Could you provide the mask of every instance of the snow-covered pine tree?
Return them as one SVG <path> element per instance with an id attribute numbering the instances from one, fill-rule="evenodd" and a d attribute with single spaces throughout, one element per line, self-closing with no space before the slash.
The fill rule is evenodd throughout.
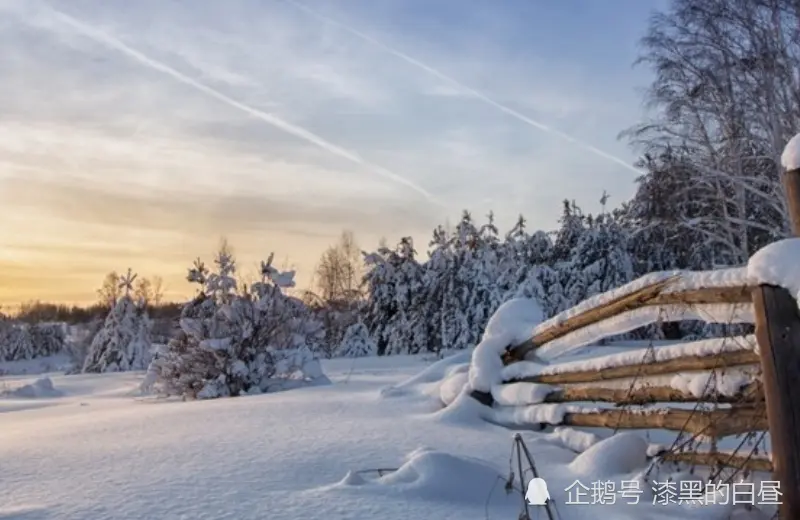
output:
<path id="1" fill-rule="evenodd" d="M 564 199 L 563 206 L 562 215 L 559 220 L 560 228 L 553 233 L 554 238 L 549 261 L 551 265 L 570 260 L 574 249 L 585 228 L 585 218 L 579 207 L 573 202 Z"/>
<path id="2" fill-rule="evenodd" d="M 428 261 L 424 264 L 422 285 L 424 293 L 419 311 L 426 317 L 426 323 L 428 350 L 438 354 L 445 348 L 445 341 L 443 333 L 445 308 L 449 308 L 447 303 L 452 296 L 450 290 L 453 271 L 453 256 L 447 231 L 441 225 L 434 229 L 433 236 L 429 244 Z"/>
<path id="3" fill-rule="evenodd" d="M 464 349 L 475 345 L 478 335 L 475 313 L 482 314 L 483 310 L 482 306 L 478 311 L 472 310 L 471 305 L 475 303 L 477 294 L 485 281 L 484 277 L 477 272 L 478 264 L 475 258 L 480 239 L 478 229 L 475 225 L 471 214 L 465 210 L 450 239 L 450 247 L 453 257 L 452 267 L 453 271 L 448 281 L 448 289 L 449 297 L 443 310 L 443 329 L 444 347 L 448 349 Z"/>
<path id="4" fill-rule="evenodd" d="M 206 289 L 219 303 L 228 303 L 234 295 L 237 289 L 237 283 L 234 277 L 236 270 L 236 264 L 227 242 L 223 242 L 214 261 L 217 271 L 209 274 L 206 283 Z"/>
<path id="5" fill-rule="evenodd" d="M 632 259 L 628 249 L 628 238 L 623 229 L 607 215 L 601 215 L 595 218 L 589 217 L 587 221 L 587 227 L 577 240 L 569 261 L 561 264 L 564 272 L 569 273 L 563 280 L 567 296 L 573 305 L 595 295 L 620 286 L 632 280 L 634 275 Z"/>
<path id="6" fill-rule="evenodd" d="M 472 346 L 478 343 L 489 319 L 502 302 L 506 289 L 499 284 L 501 280 L 502 253 L 498 230 L 494 223 L 494 215 L 490 212 L 487 216 L 487 222 L 479 229 L 472 248 L 469 252 L 469 259 L 467 263 L 470 267 L 471 284 L 469 301 L 467 310 L 470 324 L 472 340 Z"/>
<path id="7" fill-rule="evenodd" d="M 234 258 L 221 252 L 217 258 L 218 272 L 206 276 L 197 276 L 202 271 L 197 265 L 189 271 L 188 280 L 205 285 L 196 298 L 183 309 L 180 323 L 181 331 L 152 361 L 142 387 L 143 391 L 193 398 L 213 398 L 273 391 L 303 384 L 326 382 L 319 362 L 312 351 L 313 344 L 323 336 L 320 325 L 300 300 L 283 294 L 282 288 L 294 287 L 293 272 L 280 272 L 271 265 L 271 259 L 261 265 L 262 280 L 253 285 L 250 292 L 235 293 L 236 281 L 233 277 Z"/>
<path id="8" fill-rule="evenodd" d="M 135 303 L 131 294 L 136 276 L 129 268 L 126 276 L 120 278 L 120 287 L 124 292 L 106 317 L 102 328 L 93 338 L 83 366 L 83 373 L 115 372 L 141 370 L 147 369 L 151 356 L 150 322 L 146 310 Z"/>
<path id="9" fill-rule="evenodd" d="M 24 324 L 12 323 L 6 330 L 2 345 L 3 349 L 2 356 L 4 361 L 12 361 L 28 359 L 33 359 L 36 355 L 36 348 L 28 326 Z"/>
<path id="10" fill-rule="evenodd" d="M 67 342 L 66 325 L 62 323 L 37 323 L 29 326 L 28 329 L 34 348 L 34 357 L 41 357 L 50 356 L 65 351 L 67 347 Z"/>
<path id="11" fill-rule="evenodd" d="M 393 264 L 393 306 L 395 310 L 389 321 L 385 330 L 386 346 L 385 354 L 412 354 L 427 351 L 427 334 L 426 326 L 427 318 L 420 312 L 423 295 L 423 268 L 416 259 L 416 252 L 411 237 L 403 237 L 398 245 L 394 255 L 389 258 Z"/>
<path id="12" fill-rule="evenodd" d="M 10 320 L 0 323 L 0 361 L 11 361 L 36 358 L 54 355 L 65 350 L 66 346 L 66 336 L 63 324 L 53 323 L 39 323 L 35 324 L 15 323 Z"/>
<path id="13" fill-rule="evenodd" d="M 367 290 L 367 297 L 363 307 L 363 322 L 377 343 L 379 355 L 423 352 L 428 346 L 427 329 L 427 319 L 422 313 L 424 297 L 424 269 L 416 259 L 416 254 L 411 237 L 403 237 L 394 251 L 382 246 L 375 253 L 364 254 L 365 263 L 367 268 L 363 283 Z"/>
<path id="14" fill-rule="evenodd" d="M 397 311 L 394 299 L 394 286 L 393 279 L 395 275 L 395 252 L 384 246 L 371 253 L 362 252 L 366 269 L 362 283 L 366 290 L 366 297 L 362 310 L 362 321 L 368 329 L 371 337 L 375 338 L 379 355 L 386 354 L 388 333 L 388 324 Z"/>
<path id="15" fill-rule="evenodd" d="M 372 356 L 377 354 L 377 346 L 373 340 L 369 337 L 369 332 L 363 323 L 357 322 L 347 328 L 337 353 L 342 357 L 359 357 Z"/>

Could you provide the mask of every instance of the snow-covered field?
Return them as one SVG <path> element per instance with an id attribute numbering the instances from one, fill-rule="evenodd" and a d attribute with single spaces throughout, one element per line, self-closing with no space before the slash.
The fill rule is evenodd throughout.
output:
<path id="1" fill-rule="evenodd" d="M 334 384 L 264 395 L 190 402 L 155 401 L 137 396 L 141 373 L 70 375 L 48 374 L 53 387 L 31 375 L 0 377 L 0 520 L 204 519 L 269 520 L 317 518 L 334 519 L 517 519 L 521 508 L 520 494 L 507 495 L 503 488 L 508 475 L 513 432 L 478 419 L 479 405 L 468 402 L 442 411 L 437 398 L 429 397 L 443 371 L 436 370 L 415 378 L 427 364 L 418 357 L 393 357 L 327 361 L 324 368 Z M 617 448 L 592 449 L 580 456 L 566 446 L 581 442 L 581 435 L 559 429 L 556 433 L 523 433 L 558 510 L 558 519 L 578 520 L 606 514 L 610 518 L 729 518 L 730 507 L 694 507 L 686 505 L 653 505 L 652 492 L 644 488 L 637 505 L 626 504 L 634 499 L 618 499 L 616 504 L 568 505 L 566 489 L 575 479 L 588 486 L 597 479 L 630 480 L 642 469 L 636 438 L 618 437 Z M 360 471 L 380 468 L 401 468 L 384 476 Z M 541 507 L 532 509 L 531 519 L 548 518 Z"/>

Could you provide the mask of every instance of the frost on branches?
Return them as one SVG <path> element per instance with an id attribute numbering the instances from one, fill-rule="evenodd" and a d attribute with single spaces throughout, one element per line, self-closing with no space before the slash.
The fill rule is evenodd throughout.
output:
<path id="1" fill-rule="evenodd" d="M 294 286 L 294 272 L 280 272 L 271 265 L 272 257 L 261 265 L 261 280 L 248 290 L 237 291 L 233 256 L 222 250 L 215 261 L 217 271 L 209 274 L 199 259 L 189 271 L 188 280 L 200 284 L 200 294 L 182 309 L 179 334 L 160 351 L 150 365 L 142 389 L 146 392 L 172 396 L 205 399 L 275 391 L 308 384 L 328 382 L 313 351 L 314 346 L 324 335 L 320 325 L 301 301 L 283 293 L 283 289 Z"/>
<path id="2" fill-rule="evenodd" d="M 90 345 L 83 367 L 83 372 L 93 373 L 143 370 L 147 368 L 151 356 L 150 321 L 144 308 L 137 305 L 128 293 L 119 299 L 106 318 L 103 326 L 94 337 Z"/>
<path id="3" fill-rule="evenodd" d="M 366 327 L 363 323 L 358 322 L 349 326 L 346 330 L 338 351 L 338 355 L 342 357 L 361 357 L 377 355 L 377 347 L 374 341 L 370 338 L 369 333 Z"/>

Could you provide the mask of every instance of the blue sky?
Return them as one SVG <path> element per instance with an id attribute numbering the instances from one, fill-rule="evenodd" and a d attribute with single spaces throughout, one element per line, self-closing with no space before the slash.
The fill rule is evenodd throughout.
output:
<path id="1" fill-rule="evenodd" d="M 344 229 L 353 230 L 364 248 L 412 234 L 423 252 L 432 228 L 466 208 L 481 216 L 493 209 L 504 229 L 522 212 L 534 228 L 553 228 L 563 198 L 573 198 L 588 211 L 596 211 L 604 189 L 616 205 L 633 193 L 635 155 L 616 134 L 643 118 L 640 90 L 649 80 L 648 71 L 631 68 L 651 9 L 665 3 L 640 0 L 547 2 L 542 0 L 307 0 L 301 5 L 281 0 L 211 0 L 71 1 L 0 0 L 0 163 L 0 203 L 6 207 L 0 227 L 0 301 L 44 296 L 58 280 L 57 299 L 89 300 L 103 272 L 130 266 L 146 275 L 163 274 L 177 296 L 188 290 L 179 281 L 192 257 L 210 254 L 220 235 L 228 235 L 247 266 L 272 251 L 298 269 L 304 284 L 321 250 Z M 561 136 L 559 132 L 601 150 L 600 155 Z"/>

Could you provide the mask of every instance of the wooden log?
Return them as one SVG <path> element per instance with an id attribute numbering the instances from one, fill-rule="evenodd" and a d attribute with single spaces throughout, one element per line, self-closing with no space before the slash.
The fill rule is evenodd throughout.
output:
<path id="1" fill-rule="evenodd" d="M 738 407 L 734 408 L 708 411 L 677 409 L 666 409 L 653 411 L 646 413 L 636 410 L 612 409 L 586 412 L 568 413 L 564 415 L 561 425 L 584 427 L 597 427 L 615 429 L 664 429 L 672 431 L 682 431 L 695 435 L 703 435 L 713 438 L 719 438 L 742 433 L 768 430 L 765 407 Z"/>
<path id="2" fill-rule="evenodd" d="M 476 400 L 480 403 L 487 406 L 492 406 L 494 401 L 491 393 L 477 390 L 473 390 L 470 395 L 470 396 Z"/>
<path id="3" fill-rule="evenodd" d="M 573 387 L 568 386 L 557 390 L 547 395 L 544 402 L 549 403 L 582 402 L 606 402 L 615 403 L 619 406 L 632 405 L 641 405 L 659 402 L 700 402 L 698 401 L 721 403 L 755 403 L 763 401 L 763 393 L 759 382 L 755 382 L 746 386 L 734 395 L 723 395 L 716 392 L 709 392 L 705 395 L 699 396 L 667 386 L 640 386 L 632 388 Z"/>
<path id="4" fill-rule="evenodd" d="M 634 292 L 612 300 L 602 306 L 593 308 L 566 320 L 537 334 L 519 345 L 512 346 L 503 361 L 507 364 L 524 359 L 527 354 L 542 345 L 585 327 L 632 310 L 648 306 L 722 304 L 746 304 L 751 302 L 751 288 L 746 286 L 701 288 L 684 291 L 668 291 L 668 285 L 678 277 L 674 277 L 650 285 Z"/>
<path id="5" fill-rule="evenodd" d="M 748 457 L 744 455 L 715 452 L 664 452 L 657 456 L 663 460 L 673 462 L 681 462 L 693 465 L 714 466 L 721 466 L 734 468 L 738 469 L 771 473 L 773 470 L 773 465 L 770 459 L 762 457 Z"/>
<path id="6" fill-rule="evenodd" d="M 526 354 L 540 345 L 578 329 L 627 311 L 641 307 L 645 302 L 654 298 L 675 278 L 668 278 L 644 287 L 633 292 L 611 300 L 605 305 L 588 310 L 548 329 L 526 341 L 510 348 L 510 360 L 523 360 Z"/>
<path id="7" fill-rule="evenodd" d="M 781 483 L 782 501 L 780 508 L 780 519 L 800 519 L 800 383 L 800 317 L 798 313 L 798 302 L 787 290 L 779 287 L 764 285 L 753 290 L 756 324 L 756 335 L 759 346 L 763 375 L 763 382 L 767 408 L 775 478 Z"/>
<path id="8" fill-rule="evenodd" d="M 783 184 L 786 194 L 790 223 L 794 237 L 800 237 L 800 169 L 785 171 L 783 178 Z"/>
<path id="9" fill-rule="evenodd" d="M 728 367 L 758 364 L 760 360 L 759 355 L 751 350 L 731 350 L 707 356 L 684 356 L 662 361 L 606 368 L 601 370 L 578 370 L 571 372 L 562 372 L 551 374 L 542 374 L 509 380 L 508 383 L 523 382 L 558 385 L 595 382 L 618 379 L 661 375 L 689 371 L 697 371 L 718 369 Z"/>

